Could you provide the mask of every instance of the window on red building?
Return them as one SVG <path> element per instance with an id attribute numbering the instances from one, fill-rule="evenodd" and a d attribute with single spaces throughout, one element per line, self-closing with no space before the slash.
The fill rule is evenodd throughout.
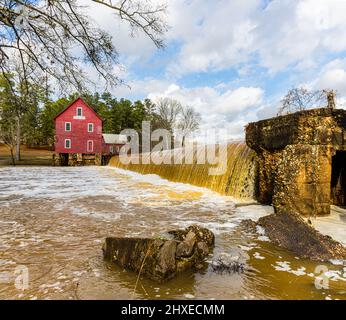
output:
<path id="1" fill-rule="evenodd" d="M 65 131 L 71 131 L 71 122 L 65 122 Z"/>
<path id="2" fill-rule="evenodd" d="M 94 124 L 92 123 L 88 123 L 88 132 L 93 132 L 94 130 Z"/>
<path id="3" fill-rule="evenodd" d="M 65 147 L 66 149 L 70 149 L 71 147 L 71 139 L 65 139 Z"/>
<path id="4" fill-rule="evenodd" d="M 87 150 L 88 152 L 92 152 L 93 150 L 93 141 L 92 140 L 88 140 L 87 145 Z"/>
<path id="5" fill-rule="evenodd" d="M 77 116 L 82 116 L 82 107 L 77 107 Z"/>

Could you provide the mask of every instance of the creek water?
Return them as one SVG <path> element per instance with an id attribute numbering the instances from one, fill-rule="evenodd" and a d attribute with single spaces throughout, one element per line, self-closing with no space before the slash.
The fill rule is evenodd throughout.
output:
<path id="1" fill-rule="evenodd" d="M 261 229 L 252 234 L 241 225 L 243 219 L 256 219 L 272 212 L 272 208 L 268 206 L 238 204 L 234 198 L 206 189 L 185 184 L 167 181 L 155 175 L 144 175 L 110 167 L 1 167 L 0 172 L 0 299 L 196 299 L 346 299 L 346 269 L 341 260 L 323 264 L 301 259 L 272 245 Z M 157 236 L 168 230 L 182 228 L 196 223 L 211 229 L 216 235 L 216 246 L 208 261 L 215 259 L 221 254 L 241 255 L 247 263 L 243 273 L 224 274 L 214 273 L 210 267 L 196 273 L 187 272 L 164 284 L 160 284 L 141 278 L 136 287 L 137 275 L 104 261 L 101 248 L 104 238 L 108 236 Z M 19 270 L 26 270 L 28 275 L 28 287 L 24 290 L 16 284 Z M 326 288 L 320 288 L 320 270 L 327 270 L 323 282 Z"/>

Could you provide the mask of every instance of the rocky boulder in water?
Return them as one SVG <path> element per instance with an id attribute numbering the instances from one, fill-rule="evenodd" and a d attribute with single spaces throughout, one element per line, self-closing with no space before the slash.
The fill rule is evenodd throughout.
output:
<path id="1" fill-rule="evenodd" d="M 244 271 L 246 267 L 246 260 L 249 258 L 246 253 L 239 249 L 233 248 L 230 253 L 222 253 L 215 259 L 211 262 L 210 266 L 212 271 L 216 273 L 223 274 L 229 274 L 240 273 L 244 272 Z"/>
<path id="2" fill-rule="evenodd" d="M 184 230 L 169 231 L 167 238 L 118 238 L 110 237 L 106 238 L 103 248 L 104 258 L 128 270 L 132 270 L 146 277 L 159 282 L 163 282 L 173 278 L 180 272 L 190 269 L 198 269 L 202 267 L 205 259 L 213 249 L 215 238 L 213 233 L 207 229 L 194 225 Z"/>
<path id="3" fill-rule="evenodd" d="M 264 228 L 266 234 L 274 244 L 293 252 L 301 257 L 319 261 L 327 261 L 333 259 L 346 259 L 346 248 L 341 244 L 333 239 L 329 236 L 323 235 L 305 222 L 299 214 L 285 212 L 281 212 L 260 218 L 257 224 Z"/>

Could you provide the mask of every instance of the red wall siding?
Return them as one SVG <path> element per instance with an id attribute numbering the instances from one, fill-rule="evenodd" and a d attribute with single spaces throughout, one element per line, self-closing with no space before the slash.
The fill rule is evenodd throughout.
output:
<path id="1" fill-rule="evenodd" d="M 85 104 L 83 100 L 79 98 L 64 111 L 55 118 L 55 151 L 58 153 L 102 153 L 102 120 L 97 115 L 89 106 Z M 77 107 L 82 107 L 82 113 L 83 119 L 76 118 L 77 114 Z M 88 151 L 87 146 L 88 140 L 93 140 L 93 151 Z M 71 139 L 71 148 L 66 150 L 65 146 L 65 139 Z M 71 122 L 71 131 L 69 132 L 65 131 L 65 122 Z M 88 132 L 88 123 L 94 123 L 94 130 L 92 133 Z"/>

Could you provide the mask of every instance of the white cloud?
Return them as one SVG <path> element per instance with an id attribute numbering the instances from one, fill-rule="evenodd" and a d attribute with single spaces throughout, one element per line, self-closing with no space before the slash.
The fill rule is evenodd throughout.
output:
<path id="1" fill-rule="evenodd" d="M 273 0 L 264 8 L 263 0 L 217 0 L 213 1 L 197 0 L 169 0 L 167 19 L 171 28 L 167 35 L 167 44 L 176 48 L 178 53 L 169 53 L 172 62 L 163 63 L 162 68 L 166 68 L 167 74 L 170 78 L 174 78 L 200 71 L 211 72 L 235 67 L 241 77 L 248 75 L 252 68 L 259 66 L 266 68 L 270 73 L 276 73 L 284 70 L 289 67 L 295 67 L 296 71 L 302 74 L 307 70 L 315 69 L 323 59 L 330 53 L 341 52 L 346 49 L 346 20 L 343 15 L 346 10 L 346 1 L 340 0 Z M 150 39 L 142 33 L 137 34 L 133 40 L 130 35 L 129 28 L 126 22 L 120 20 L 109 8 L 87 0 L 77 0 L 82 4 L 88 6 L 87 12 L 100 26 L 111 34 L 120 53 L 122 63 L 128 67 L 134 63 L 145 63 L 157 50 Z M 151 0 L 161 3 L 165 0 Z"/>
<path id="2" fill-rule="evenodd" d="M 151 92 L 164 92 L 170 84 L 168 81 L 159 79 L 147 78 L 143 78 L 145 79 L 127 80 L 125 85 L 119 86 L 115 88 L 112 92 L 116 97 L 126 97 L 130 98 L 135 97 L 145 97 Z"/>
<path id="3" fill-rule="evenodd" d="M 320 72 L 317 76 L 315 80 L 311 81 L 309 84 L 310 87 L 317 89 L 331 89 L 336 90 L 337 94 L 337 107 L 346 109 L 346 59 L 335 59 L 324 66 Z"/>
<path id="4" fill-rule="evenodd" d="M 237 1 L 220 0 L 214 1 L 203 1 L 193 0 L 189 1 L 178 0 L 170 2 L 170 22 L 172 29 L 167 38 L 183 42 L 177 61 L 174 62 L 169 66 L 168 71 L 173 74 L 183 74 L 191 72 L 200 71 L 219 70 L 237 64 L 248 59 L 246 54 L 250 49 L 250 45 L 253 41 L 250 32 L 254 26 L 250 18 L 261 1 L 259 0 Z"/>
<path id="5" fill-rule="evenodd" d="M 346 21 L 344 18 L 344 13 L 346 9 L 346 2 L 338 0 L 303 0 L 297 1 L 284 0 L 280 1 L 272 1 L 264 11 L 259 16 L 257 20 L 258 26 L 254 32 L 257 45 L 255 48 L 259 53 L 261 65 L 267 68 L 272 72 L 278 72 L 291 65 L 307 63 L 310 67 L 314 60 L 331 52 L 339 52 L 346 49 L 346 36 L 344 31 L 346 26 Z"/>
<path id="6" fill-rule="evenodd" d="M 183 75 L 201 71 L 210 72 L 232 68 L 236 68 L 240 77 L 247 76 L 252 68 L 259 66 L 266 68 L 270 73 L 276 73 L 284 70 L 289 67 L 294 67 L 297 72 L 303 75 L 318 67 L 321 61 L 330 53 L 341 52 L 346 49 L 346 20 L 343 15 L 346 10 L 346 1 L 336 0 L 273 0 L 264 8 L 263 0 L 217 0 L 213 1 L 195 0 L 169 0 L 168 5 L 168 24 L 172 27 L 167 35 L 167 44 L 176 48 L 178 52 L 168 54 L 172 60 L 161 66 L 167 70 L 167 78 L 174 79 Z M 112 35 L 116 46 L 121 54 L 122 60 L 126 67 L 134 63 L 143 63 L 157 51 L 150 39 L 141 32 L 133 40 L 130 36 L 129 26 L 118 18 L 108 8 L 86 0 L 79 0 L 80 4 L 89 5 L 88 12 L 98 24 Z M 165 0 L 152 0 L 161 3 Z"/>
<path id="7" fill-rule="evenodd" d="M 121 57 L 123 63 L 129 64 L 140 59 L 149 58 L 157 49 L 152 41 L 142 32 L 138 32 L 134 34 L 131 34 L 131 29 L 129 23 L 119 18 L 112 9 L 108 8 L 108 7 L 89 0 L 78 0 L 79 4 L 85 7 L 85 11 L 92 20 L 97 23 L 98 26 L 107 32 L 112 36 L 114 45 Z M 156 0 L 151 2 L 163 3 L 163 0 Z"/>
<path id="8" fill-rule="evenodd" d="M 244 87 L 232 88 L 226 84 L 218 85 L 214 87 L 205 86 L 190 88 L 182 87 L 174 83 L 164 80 L 150 79 L 129 81 L 130 89 L 124 86 L 116 88 L 113 94 L 119 97 L 129 97 L 133 94 L 149 98 L 154 101 L 161 97 L 168 97 L 179 100 L 183 105 L 191 106 L 202 115 L 201 131 L 209 129 L 225 129 L 230 133 L 228 137 L 236 139 L 244 137 L 243 127 L 250 121 L 254 121 L 258 119 L 257 111 L 262 107 L 264 94 L 262 89 L 257 87 Z"/>
<path id="9" fill-rule="evenodd" d="M 140 78 L 135 74 L 126 74 L 130 88 L 120 87 L 113 92 L 117 97 L 148 97 L 167 96 L 178 99 L 183 103 L 194 106 L 203 116 L 203 127 L 227 128 L 233 137 L 241 137 L 244 125 L 248 122 L 275 115 L 276 111 L 276 100 L 269 105 L 264 105 L 262 88 L 242 82 L 242 86 L 235 88 L 226 83 L 210 86 L 197 85 L 193 88 L 178 86 L 176 78 L 201 71 L 210 72 L 235 68 L 241 80 L 252 75 L 252 71 L 256 70 L 256 76 L 262 77 L 263 73 L 259 74 L 257 67 L 263 67 L 271 74 L 289 70 L 290 83 L 305 82 L 316 88 L 333 88 L 338 90 L 340 101 L 346 101 L 346 59 L 337 59 L 324 66 L 321 70 L 316 69 L 332 54 L 341 53 L 346 49 L 346 20 L 343 15 L 346 10 L 346 1 L 334 0 L 273 0 L 264 8 L 263 0 L 217 0 L 213 1 L 201 0 L 169 0 L 168 22 L 171 28 L 167 35 L 167 43 L 170 48 L 166 58 L 168 62 L 161 67 L 167 70 L 166 78 L 160 79 L 153 77 Z M 105 8 L 99 8 L 93 12 L 93 18 L 114 37 L 115 42 L 125 58 L 124 63 L 128 66 L 133 63 L 144 63 L 156 50 L 150 40 L 142 34 L 132 41 L 127 26 L 121 23 Z M 278 97 L 280 93 L 274 92 L 274 96 Z"/>
<path id="10" fill-rule="evenodd" d="M 190 105 L 201 114 L 202 118 L 201 131 L 209 129 L 227 129 L 229 136 L 227 137 L 236 139 L 244 137 L 244 133 L 243 128 L 249 121 L 257 119 L 256 111 L 261 105 L 263 98 L 263 92 L 260 88 L 250 87 L 242 87 L 234 89 L 222 90 L 216 87 L 205 87 L 187 88 L 181 87 L 175 84 L 171 84 L 163 91 L 153 91 L 148 93 L 148 97 L 155 100 L 159 97 L 168 97 L 176 99 L 186 105 Z"/>
<path id="11" fill-rule="evenodd" d="M 181 75 L 193 72 L 206 71 L 212 71 L 234 67 L 242 72 L 242 63 L 246 63 L 264 67 L 271 73 L 279 72 L 290 66 L 297 66 L 298 70 L 315 67 L 320 58 L 330 53 L 341 52 L 346 49 L 346 20 L 343 15 L 346 10 L 346 1 L 334 0 L 273 0 L 263 10 L 263 1 L 258 0 L 240 1 L 219 0 L 210 2 L 194 0 L 188 1 L 176 0 L 170 2 L 170 22 L 172 26 L 172 30 L 169 35 L 169 39 L 183 42 L 177 60 L 172 63 L 167 70 L 171 73 Z"/>
<path id="12" fill-rule="evenodd" d="M 323 67 L 318 77 L 313 83 L 313 87 L 320 89 L 331 88 L 338 91 L 339 94 L 346 96 L 346 59 L 337 59 L 332 61 Z"/>

